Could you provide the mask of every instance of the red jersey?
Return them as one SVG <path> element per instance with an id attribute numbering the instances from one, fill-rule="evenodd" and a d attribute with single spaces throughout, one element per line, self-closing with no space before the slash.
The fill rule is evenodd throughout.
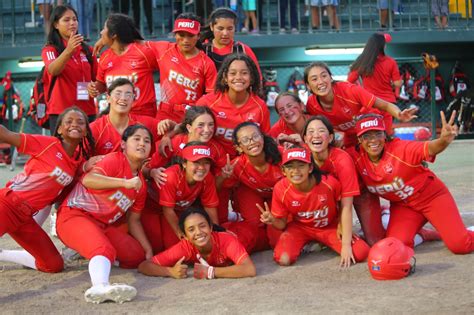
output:
<path id="1" fill-rule="evenodd" d="M 318 228 L 323 228 L 337 223 L 338 214 L 337 216 L 338 202 L 341 197 L 341 191 L 340 182 L 330 175 L 322 178 L 320 184 L 314 186 L 310 192 L 300 192 L 289 182 L 287 178 L 283 179 L 275 185 L 272 202 L 272 215 L 276 218 L 286 218 L 291 214 L 294 222 L 298 222 L 309 227 Z"/>
<path id="2" fill-rule="evenodd" d="M 264 101 L 254 94 L 251 94 L 246 103 L 238 108 L 230 101 L 227 93 L 211 93 L 204 96 L 198 101 L 196 105 L 209 107 L 215 115 L 217 127 L 215 137 L 217 141 L 221 144 L 226 152 L 233 158 L 236 154 L 232 139 L 234 128 L 239 124 L 246 121 L 252 121 L 260 125 L 262 132 L 267 133 L 270 129 L 270 113 Z"/>
<path id="3" fill-rule="evenodd" d="M 158 67 L 152 50 L 146 45 L 139 43 L 132 43 L 127 46 L 125 53 L 119 55 L 115 54 L 111 49 L 107 49 L 101 56 L 99 64 L 99 69 L 97 75 L 97 80 L 109 86 L 115 79 L 123 77 L 128 79 L 135 85 L 135 100 L 132 107 L 131 113 L 155 117 L 156 113 L 156 97 L 154 85 L 153 73 Z"/>
<path id="4" fill-rule="evenodd" d="M 68 155 L 63 148 L 60 140 L 55 137 L 27 134 L 20 134 L 21 138 L 20 146 L 18 148 L 19 153 L 31 155 L 31 157 L 24 166 L 24 171 L 18 174 L 6 184 L 6 187 L 12 190 L 23 200 L 27 201 L 30 206 L 34 209 L 39 210 L 49 205 L 60 195 L 64 188 L 70 184 L 73 180 L 77 170 L 84 160 L 82 159 L 76 160 Z"/>
<path id="5" fill-rule="evenodd" d="M 114 127 L 110 121 L 109 115 L 104 115 L 90 124 L 91 131 L 95 141 L 95 155 L 104 155 L 113 152 L 118 152 L 122 151 L 121 146 L 122 136 Z M 152 132 L 155 142 L 157 135 L 157 127 L 158 121 L 155 119 L 148 116 L 133 115 L 129 115 L 129 120 L 128 125 L 141 124 L 148 128 Z M 154 150 L 156 146 L 152 145 L 152 153 Z"/>
<path id="6" fill-rule="evenodd" d="M 265 198 L 271 198 L 275 184 L 284 177 L 281 170 L 281 166 L 268 163 L 268 169 L 263 173 L 261 173 L 253 167 L 246 155 L 241 155 L 234 159 L 232 163 L 233 163 L 237 160 L 232 176 L 224 181 L 224 187 L 231 187 L 240 182 L 253 190 L 257 192 Z"/>
<path id="7" fill-rule="evenodd" d="M 171 143 L 173 151 L 166 150 L 168 157 L 162 156 L 158 151 L 154 153 L 150 162 L 149 165 L 150 168 L 164 167 L 166 165 L 171 162 L 172 157 L 177 156 L 182 157 L 182 151 L 185 146 L 188 142 L 188 134 L 178 134 L 172 138 Z M 226 155 L 222 147 L 216 140 L 211 138 L 206 144 L 211 150 L 211 157 L 213 158 L 216 170 L 219 170 L 226 165 L 227 161 Z"/>
<path id="8" fill-rule="evenodd" d="M 129 210 L 133 212 L 140 213 L 145 204 L 146 194 L 147 189 L 146 182 L 141 172 L 138 175 L 142 183 L 142 187 L 138 192 L 134 189 L 118 188 L 98 190 L 87 188 L 81 182 L 77 183 L 63 204 L 64 205 L 73 208 L 78 208 L 89 213 L 93 217 L 97 220 L 106 224 L 112 224 L 124 215 Z M 130 179 L 135 177 L 131 170 L 127 157 L 121 152 L 113 152 L 106 156 L 94 166 L 92 171 L 101 175 L 117 178 Z"/>
<path id="9" fill-rule="evenodd" d="M 429 155 L 428 146 L 429 142 L 409 141 L 395 139 L 389 142 L 386 142 L 383 154 L 377 165 L 371 162 L 365 151 L 361 148 L 358 153 L 353 147 L 348 151 L 352 156 L 355 162 L 355 165 L 360 177 L 370 192 L 393 202 L 403 201 L 409 204 L 412 200 L 413 196 L 428 183 L 427 179 L 435 176 L 433 172 L 422 165 L 423 161 L 433 162 L 436 158 Z"/>
<path id="10" fill-rule="evenodd" d="M 336 129 L 345 133 L 344 144 L 347 147 L 357 144 L 357 140 L 355 130 L 355 120 L 357 116 L 365 113 L 375 111 L 371 108 L 375 102 L 376 97 L 359 86 L 346 82 L 334 82 L 332 86 L 334 97 L 334 103 L 331 111 L 325 111 L 319 103 L 317 96 L 313 94 L 308 98 L 307 107 L 308 113 L 312 115 L 323 115 L 327 117 L 335 128 Z"/>
<path id="11" fill-rule="evenodd" d="M 202 182 L 196 182 L 192 187 L 187 183 L 185 177 L 185 171 L 181 169 L 179 165 L 174 165 L 166 169 L 167 178 L 166 182 L 159 192 L 161 206 L 174 208 L 176 212 L 180 213 L 194 203 L 199 196 L 203 207 L 215 208 L 219 205 L 219 200 L 217 195 L 214 176 L 210 173 L 206 176 Z"/>
<path id="12" fill-rule="evenodd" d="M 356 196 L 360 194 L 358 181 L 357 174 L 353 161 L 351 157 L 348 153 L 341 149 L 333 147 L 330 147 L 329 151 L 329 155 L 322 166 L 318 167 L 323 171 L 328 172 L 339 180 L 341 185 L 341 197 L 345 197 Z"/>
<path id="13" fill-rule="evenodd" d="M 283 118 L 281 118 L 273 125 L 268 133 L 271 137 L 276 138 L 281 134 L 290 135 L 297 133 L 298 132 L 296 132 L 290 128 Z M 310 117 L 309 115 L 305 115 L 305 120 L 306 120 Z"/>
<path id="14" fill-rule="evenodd" d="M 382 54 L 377 57 L 372 75 L 362 77 L 362 84 L 365 89 L 376 96 L 384 100 L 393 103 L 397 101 L 392 86 L 392 82 L 397 81 L 401 79 L 398 66 L 395 60 L 388 56 Z M 347 80 L 352 83 L 356 83 L 359 77 L 358 71 L 353 71 L 349 73 Z"/>
<path id="15" fill-rule="evenodd" d="M 154 42 L 147 42 L 152 49 L 159 65 L 160 77 L 161 102 L 172 105 L 194 105 L 199 98 L 204 94 L 212 91 L 214 87 L 217 75 L 217 71 L 213 62 L 205 53 L 201 51 L 194 57 L 187 59 L 180 53 L 176 43 L 164 41 Z"/>
<path id="16" fill-rule="evenodd" d="M 86 54 L 82 51 L 82 47 L 77 47 L 70 59 L 66 63 L 65 67 L 57 77 L 53 88 L 49 96 L 49 84 L 53 78 L 47 70 L 50 64 L 55 61 L 59 54 L 53 46 L 47 45 L 42 50 L 42 59 L 45 65 L 45 84 L 44 88 L 46 96 L 48 100 L 48 107 L 47 109 L 49 114 L 58 115 L 62 113 L 67 108 L 75 105 L 82 109 L 88 115 L 96 115 L 96 109 L 93 98 L 89 97 L 89 100 L 78 100 L 78 82 L 84 82 L 84 86 L 95 79 L 97 68 L 97 59 L 93 56 L 92 68 L 87 58 Z M 63 43 L 67 46 L 67 41 Z M 92 48 L 90 48 L 91 53 L 92 55 Z"/>
<path id="17" fill-rule="evenodd" d="M 212 250 L 208 257 L 203 257 L 211 267 L 223 267 L 231 265 L 239 265 L 249 256 L 245 249 L 236 237 L 226 232 L 211 232 L 212 246 Z M 176 244 L 170 248 L 156 255 L 152 258 L 152 262 L 161 266 L 171 267 L 175 265 L 177 261 L 185 256 L 184 263 L 200 263 L 199 259 L 200 253 L 194 245 L 186 239 L 182 239 Z"/>
<path id="18" fill-rule="evenodd" d="M 226 56 L 232 54 L 234 45 L 240 45 L 242 48 L 243 53 L 250 57 L 254 62 L 257 67 L 261 79 L 262 79 L 262 75 L 258 60 L 255 54 L 251 48 L 247 45 L 239 41 L 236 42 L 232 41 L 227 45 L 222 48 L 218 48 L 214 46 L 212 46 L 212 52 L 218 55 L 222 56 Z"/>

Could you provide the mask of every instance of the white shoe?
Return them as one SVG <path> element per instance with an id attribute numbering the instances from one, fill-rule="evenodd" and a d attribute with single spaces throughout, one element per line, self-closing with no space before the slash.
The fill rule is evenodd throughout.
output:
<path id="1" fill-rule="evenodd" d="M 307 253 L 318 252 L 322 251 L 323 248 L 321 244 L 313 241 L 312 241 L 308 243 L 307 243 L 303 248 L 301 252 L 303 253 Z"/>
<path id="2" fill-rule="evenodd" d="M 474 226 L 469 226 L 471 227 L 467 227 L 467 230 L 472 231 L 474 231 Z"/>
<path id="3" fill-rule="evenodd" d="M 123 302 L 127 302 L 132 300 L 137 296 L 137 291 L 134 287 L 124 284 L 108 284 L 106 285 L 97 285 L 92 287 L 87 290 L 84 295 L 86 302 L 97 304 L 102 303 L 106 301 L 112 301 L 116 303 L 122 304 Z"/>

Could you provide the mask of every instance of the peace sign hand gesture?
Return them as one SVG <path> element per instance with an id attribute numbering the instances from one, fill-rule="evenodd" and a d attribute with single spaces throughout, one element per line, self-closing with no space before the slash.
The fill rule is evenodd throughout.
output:
<path id="1" fill-rule="evenodd" d="M 264 202 L 264 208 L 259 204 L 257 203 L 256 205 L 258 209 L 259 209 L 261 213 L 260 220 L 261 222 L 270 225 L 272 225 L 275 219 L 270 210 L 267 202 Z"/>
<path id="2" fill-rule="evenodd" d="M 441 121 L 442 125 L 440 135 L 440 139 L 446 142 L 446 143 L 450 144 L 458 134 L 458 127 L 454 121 L 455 121 L 456 111 L 453 111 L 450 118 L 448 122 L 447 123 L 445 115 L 443 111 L 440 111 Z"/>
<path id="3" fill-rule="evenodd" d="M 222 168 L 222 177 L 227 179 L 231 177 L 233 173 L 236 163 L 237 165 L 238 159 L 237 159 L 232 163 L 231 163 L 229 154 L 227 154 L 227 162 L 225 166 L 223 167 Z"/>

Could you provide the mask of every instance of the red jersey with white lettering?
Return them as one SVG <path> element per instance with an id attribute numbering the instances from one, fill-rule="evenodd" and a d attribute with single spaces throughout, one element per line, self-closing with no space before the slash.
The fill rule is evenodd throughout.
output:
<path id="1" fill-rule="evenodd" d="M 232 135 L 235 127 L 239 124 L 246 121 L 251 121 L 259 124 L 262 132 L 267 133 L 270 129 L 270 113 L 264 101 L 255 94 L 251 94 L 246 103 L 238 108 L 230 101 L 227 93 L 210 93 L 200 98 L 196 105 L 209 107 L 215 115 L 217 127 L 215 137 L 217 141 L 221 144 L 226 152 L 232 157 L 236 156 L 236 152 L 232 140 Z"/>
<path id="2" fill-rule="evenodd" d="M 221 48 L 218 48 L 214 46 L 212 46 L 212 52 L 218 55 L 222 56 L 226 56 L 232 54 L 234 45 L 240 45 L 242 48 L 243 53 L 250 57 L 254 62 L 257 67 L 261 79 L 262 77 L 261 71 L 258 60 L 255 54 L 251 48 L 247 45 L 239 41 L 236 42 L 232 41 L 229 44 Z"/>
<path id="3" fill-rule="evenodd" d="M 95 155 L 104 155 L 113 152 L 118 152 L 122 151 L 121 146 L 122 136 L 115 128 L 110 121 L 109 115 L 104 115 L 99 118 L 90 124 L 91 131 L 95 141 Z M 148 128 L 152 133 L 154 138 L 153 141 L 156 141 L 157 133 L 157 128 L 158 120 L 148 116 L 134 115 L 130 114 L 128 125 L 141 124 Z M 152 153 L 154 150 L 156 146 L 152 145 Z"/>
<path id="4" fill-rule="evenodd" d="M 393 103 L 397 101 L 392 87 L 392 83 L 401 79 L 398 66 L 395 60 L 392 58 L 383 54 L 379 54 L 375 63 L 372 75 L 362 77 L 363 88 L 376 96 L 384 100 Z M 356 83 L 359 77 L 358 71 L 353 71 L 348 74 L 347 82 Z"/>
<path id="5" fill-rule="evenodd" d="M 355 120 L 357 116 L 369 112 L 374 112 L 373 106 L 375 102 L 376 97 L 359 86 L 346 82 L 333 82 L 332 86 L 334 97 L 334 103 L 331 111 L 327 111 L 322 108 L 318 100 L 317 95 L 311 94 L 306 105 L 308 113 L 312 115 L 323 115 L 328 118 L 336 130 L 342 131 L 345 133 L 344 140 L 344 145 L 347 147 L 357 145 L 357 139 L 355 129 Z"/>
<path id="6" fill-rule="evenodd" d="M 78 168 L 84 161 L 82 158 L 76 160 L 68 155 L 65 151 L 60 140 L 55 137 L 27 134 L 22 133 L 20 145 L 17 149 L 19 153 L 31 155 L 31 157 L 24 166 L 24 171 L 18 174 L 6 184 L 6 187 L 14 191 L 17 196 L 24 200 L 34 209 L 39 210 L 49 205 L 60 195 L 64 188 L 72 182 Z"/>
<path id="7" fill-rule="evenodd" d="M 298 132 L 296 132 L 290 128 L 283 118 L 281 118 L 273 125 L 268 133 L 271 137 L 276 138 L 281 134 L 290 135 L 297 133 Z M 309 115 L 305 115 L 305 119 L 307 120 L 310 116 Z"/>
<path id="8" fill-rule="evenodd" d="M 153 50 L 159 66 L 160 76 L 160 80 L 161 102 L 172 105 L 194 105 L 199 98 L 204 94 L 210 92 L 214 89 L 217 73 L 214 63 L 202 50 L 197 55 L 187 60 L 179 51 L 177 44 L 165 41 L 154 42 L 148 41 L 147 43 Z"/>
<path id="9" fill-rule="evenodd" d="M 395 139 L 386 143 L 383 154 L 377 165 L 371 162 L 366 152 L 361 147 L 358 153 L 353 147 L 348 151 L 354 159 L 356 168 L 360 177 L 370 192 L 393 202 L 404 201 L 410 203 L 411 197 L 428 183 L 427 179 L 435 176 L 432 171 L 422 165 L 422 161 L 434 162 L 435 158 L 429 155 L 428 146 L 429 142 L 409 141 Z"/>
<path id="10" fill-rule="evenodd" d="M 97 81 L 104 83 L 108 87 L 116 78 L 127 78 L 135 85 L 135 100 L 132 106 L 132 113 L 142 115 L 155 117 L 156 113 L 156 97 L 154 85 L 153 72 L 158 68 L 153 51 L 147 45 L 139 43 L 132 43 L 127 46 L 125 53 L 118 55 L 110 49 L 108 49 L 100 56 L 99 69 L 97 75 Z"/>
<path id="11" fill-rule="evenodd" d="M 231 265 L 239 265 L 249 256 L 244 247 L 234 235 L 226 232 L 211 232 L 212 250 L 208 257 L 203 257 L 211 267 L 223 267 Z M 156 255 L 152 258 L 152 262 L 158 265 L 170 267 L 175 265 L 182 257 L 185 257 L 184 262 L 187 263 L 200 263 L 199 258 L 201 255 L 197 248 L 192 243 L 186 239 L 182 239 L 176 244 L 170 248 Z"/>
<path id="12" fill-rule="evenodd" d="M 260 173 L 250 162 L 247 155 L 240 155 L 231 162 L 233 163 L 237 160 L 232 176 L 224 181 L 224 187 L 233 187 L 239 182 L 254 190 L 265 198 L 271 198 L 275 184 L 284 177 L 281 170 L 281 166 L 268 163 L 268 167 L 264 173 Z"/>
<path id="13" fill-rule="evenodd" d="M 89 100 L 78 100 L 78 83 L 83 82 L 85 88 L 89 82 L 95 80 L 97 69 L 97 59 L 92 56 L 92 67 L 87 58 L 86 53 L 82 52 L 82 47 L 77 47 L 61 72 L 57 77 L 53 88 L 49 96 L 49 84 L 54 77 L 47 71 L 50 64 L 56 60 L 59 56 L 57 49 L 50 45 L 46 45 L 42 50 L 42 59 L 45 65 L 45 76 L 46 74 L 44 89 L 48 104 L 47 109 L 49 114 L 58 115 L 62 113 L 67 108 L 75 105 L 82 109 L 88 115 L 96 115 L 96 109 L 93 98 L 89 97 Z M 66 47 L 67 42 L 63 41 Z M 92 47 L 90 50 L 92 55 Z"/>
<path id="14" fill-rule="evenodd" d="M 271 210 L 272 214 L 275 218 L 286 218 L 291 214 L 294 222 L 298 222 L 312 228 L 323 228 L 337 223 L 338 217 L 337 213 L 338 203 L 341 197 L 341 189 L 339 181 L 331 175 L 327 176 L 323 176 L 321 182 L 313 187 L 310 192 L 302 192 L 296 189 L 286 177 L 275 185 L 273 194 Z"/>
<path id="15" fill-rule="evenodd" d="M 348 153 L 341 149 L 333 147 L 329 147 L 329 156 L 325 161 L 322 166 L 318 167 L 323 171 L 328 172 L 339 180 L 341 185 L 341 197 L 345 197 L 356 196 L 360 194 L 358 181 L 357 174 L 353 161 L 351 157 Z"/>
<path id="16" fill-rule="evenodd" d="M 81 182 L 77 183 L 63 204 L 63 206 L 82 209 L 87 212 L 97 220 L 106 224 L 112 224 L 124 215 L 129 211 L 140 213 L 145 204 L 146 194 L 147 189 L 146 182 L 141 172 L 138 175 L 143 185 L 138 192 L 134 189 L 118 188 L 97 190 L 85 187 Z M 130 165 L 126 156 L 121 152 L 114 152 L 107 155 L 93 167 L 92 172 L 105 176 L 124 179 L 130 179 L 136 176 L 132 172 Z"/>
<path id="17" fill-rule="evenodd" d="M 214 176 L 210 173 L 206 176 L 202 182 L 196 182 L 192 187 L 188 184 L 185 178 L 185 171 L 178 165 L 174 165 L 166 169 L 167 180 L 159 192 L 160 198 L 160 205 L 167 207 L 174 208 L 177 213 L 179 213 L 183 211 L 194 203 L 199 196 L 203 207 L 215 208 L 219 205 L 219 200 L 217 195 Z"/>
<path id="18" fill-rule="evenodd" d="M 171 162 L 172 157 L 178 156 L 182 158 L 182 151 L 188 142 L 188 134 L 178 134 L 171 139 L 171 144 L 173 151 L 169 151 L 166 147 L 166 153 L 168 157 L 164 157 L 157 151 L 153 154 L 149 166 L 151 168 L 163 167 Z M 211 150 L 211 156 L 214 161 L 213 168 L 215 170 L 219 170 L 226 165 L 227 161 L 225 152 L 222 147 L 215 139 L 211 138 L 206 144 Z"/>

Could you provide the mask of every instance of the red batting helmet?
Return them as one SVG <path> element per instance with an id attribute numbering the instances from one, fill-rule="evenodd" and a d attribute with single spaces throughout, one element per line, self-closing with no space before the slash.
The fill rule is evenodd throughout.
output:
<path id="1" fill-rule="evenodd" d="M 429 129 L 425 127 L 420 127 L 414 132 L 414 136 L 415 140 L 420 141 L 429 141 L 432 135 Z"/>
<path id="2" fill-rule="evenodd" d="M 416 261 L 414 257 L 414 250 L 405 245 L 399 240 L 393 237 L 388 237 L 374 244 L 370 250 L 368 257 L 368 264 L 369 270 L 373 278 L 377 280 L 396 280 L 404 278 L 415 271 L 415 265 Z"/>

